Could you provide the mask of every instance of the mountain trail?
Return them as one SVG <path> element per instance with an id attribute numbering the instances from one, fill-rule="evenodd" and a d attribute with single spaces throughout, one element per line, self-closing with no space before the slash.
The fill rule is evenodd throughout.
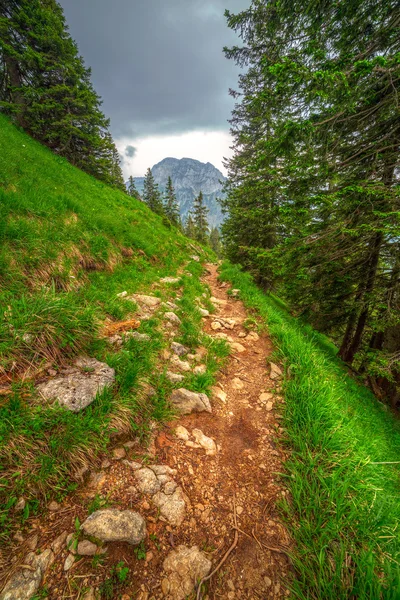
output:
<path id="1" fill-rule="evenodd" d="M 0 595 L 0 600 L 29 600 L 29 586 L 36 577 L 47 594 L 37 598 L 89 600 L 100 598 L 115 598 L 144 600 L 225 599 L 280 599 L 290 595 L 284 584 L 291 567 L 288 555 L 290 539 L 278 516 L 277 505 L 287 494 L 279 477 L 285 455 L 280 446 L 279 405 L 282 401 L 280 380 L 282 373 L 279 367 L 270 361 L 271 343 L 265 331 L 255 332 L 256 321 L 249 316 L 240 300 L 227 292 L 229 286 L 218 281 L 217 265 L 207 264 L 203 282 L 209 286 L 216 312 L 203 318 L 205 333 L 226 340 L 232 351 L 218 377 L 209 402 L 206 396 L 180 389 L 170 398 L 183 413 L 193 409 L 201 411 L 184 414 L 161 430 L 154 430 L 151 443 L 146 454 L 137 459 L 137 440 L 126 440 L 104 457 L 100 470 L 91 472 L 88 482 L 62 506 L 54 502 L 46 522 L 34 524 L 33 534 L 24 541 L 24 548 L 33 552 L 22 560 L 16 560 L 7 574 L 8 586 L 16 585 L 8 596 L 6 587 Z M 125 568 L 130 569 L 129 585 L 124 586 Z M 87 518 L 87 499 L 91 501 L 91 516 Z M 175 343 L 178 352 L 185 347 Z M 88 539 L 82 540 L 82 528 Z"/>

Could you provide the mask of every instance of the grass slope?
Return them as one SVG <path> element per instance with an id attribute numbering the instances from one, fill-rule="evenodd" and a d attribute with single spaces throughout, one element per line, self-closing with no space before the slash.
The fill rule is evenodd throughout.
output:
<path id="1" fill-rule="evenodd" d="M 400 504 L 399 487 L 400 425 L 386 407 L 378 403 L 369 390 L 350 377 L 344 366 L 335 356 L 336 349 L 327 339 L 291 316 L 277 299 L 260 291 L 249 276 L 233 265 L 224 264 L 221 279 L 232 281 L 234 288 L 240 288 L 240 298 L 265 320 L 287 374 L 284 387 L 286 401 L 282 418 L 287 444 L 291 450 L 291 458 L 286 464 L 285 478 L 291 493 L 291 501 L 281 507 L 295 544 L 293 561 L 297 577 L 291 584 L 295 598 L 320 600 L 357 599 L 400 599 Z"/>
<path id="2" fill-rule="evenodd" d="M 196 249 L 187 239 L 140 203 L 86 175 L 21 132 L 0 115 L 0 336 L 0 417 L 0 538 L 8 539 L 17 516 L 14 508 L 21 495 L 26 501 L 21 520 L 43 507 L 49 498 L 58 500 L 75 487 L 79 472 L 97 459 L 114 434 L 146 436 L 151 421 L 165 419 L 169 414 L 167 398 L 172 386 L 158 367 L 160 350 L 167 345 L 160 328 L 162 313 L 142 323 L 139 331 L 150 335 L 151 341 L 144 343 L 130 338 L 119 351 L 112 350 L 100 334 L 104 323 L 132 318 L 137 308 L 134 303 L 116 297 L 119 292 L 146 292 L 153 286 L 152 293 L 169 300 L 177 297 L 179 286 L 154 284 L 163 276 L 174 275 L 189 259 Z M 55 405 L 44 405 L 35 395 L 34 380 L 65 364 L 79 353 L 86 353 L 106 362 L 116 370 L 116 385 L 99 396 L 91 406 L 76 415 Z M 182 322 L 182 341 L 194 348 L 199 342 L 200 318 L 193 299 L 205 292 L 199 281 L 200 265 L 193 261 L 186 267 L 194 276 L 184 275 L 180 281 L 182 299 L 177 301 Z M 187 382 L 192 389 L 206 389 L 213 381 L 213 373 L 225 350 L 217 346 L 210 348 L 208 372 Z M 143 392 L 145 382 L 154 386 L 156 393 L 150 397 Z M 4 387 L 11 386 L 12 393 L 4 394 Z"/>

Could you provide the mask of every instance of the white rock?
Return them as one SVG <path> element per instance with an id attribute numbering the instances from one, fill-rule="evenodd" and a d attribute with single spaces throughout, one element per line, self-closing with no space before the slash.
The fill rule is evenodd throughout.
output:
<path id="1" fill-rule="evenodd" d="M 72 554 L 68 554 L 68 555 L 64 563 L 64 568 L 63 566 L 64 571 L 69 571 L 75 561 L 75 556 Z"/>
<path id="2" fill-rule="evenodd" d="M 179 356 L 181 356 L 187 354 L 189 351 L 189 349 L 185 347 L 185 346 L 181 344 L 176 342 L 172 342 L 171 345 L 171 349 L 173 353 Z"/>
<path id="3" fill-rule="evenodd" d="M 135 471 L 134 475 L 137 481 L 137 485 L 142 493 L 152 495 L 159 491 L 161 487 L 161 485 L 157 478 L 155 474 L 151 469 L 147 468 L 143 468 Z"/>
<path id="4" fill-rule="evenodd" d="M 127 291 L 123 291 L 123 292 L 117 294 L 117 297 L 122 298 L 126 297 L 128 294 L 128 292 Z"/>
<path id="5" fill-rule="evenodd" d="M 76 360 L 74 368 L 66 369 L 58 376 L 48 381 L 37 386 L 38 391 L 45 400 L 58 400 L 60 405 L 73 412 L 78 412 L 91 404 L 94 400 L 97 394 L 101 392 L 115 381 L 115 371 L 105 363 L 95 360 L 97 359 L 82 357 Z"/>
<path id="6" fill-rule="evenodd" d="M 195 429 L 191 432 L 196 441 L 200 446 L 206 450 L 206 455 L 213 456 L 217 454 L 217 448 L 215 443 L 212 439 L 208 437 L 199 429 Z"/>
<path id="7" fill-rule="evenodd" d="M 146 537 L 146 525 L 144 520 L 141 515 L 131 510 L 102 509 L 93 513 L 82 523 L 81 528 L 88 536 L 92 536 L 106 542 L 127 542 L 133 545 L 139 544 Z"/>
<path id="8" fill-rule="evenodd" d="M 39 588 L 46 571 L 54 561 L 54 555 L 50 548 L 38 555 L 32 552 L 23 560 L 23 564 L 31 568 L 28 569 L 20 568 L 15 571 L 8 581 L 0 594 L 0 600 L 30 600 Z"/>
<path id="9" fill-rule="evenodd" d="M 208 317 L 210 314 L 208 310 L 203 308 L 199 307 L 199 309 L 198 309 L 202 317 Z"/>
<path id="10" fill-rule="evenodd" d="M 186 361 L 182 361 L 175 355 L 171 357 L 171 364 L 180 371 L 183 372 L 188 372 L 192 369 L 191 368 L 190 364 Z"/>
<path id="11" fill-rule="evenodd" d="M 259 340 L 259 336 L 256 332 L 252 331 L 253 332 L 249 332 L 246 338 L 246 339 L 255 341 Z"/>
<path id="12" fill-rule="evenodd" d="M 223 390 L 216 386 L 213 386 L 211 389 L 212 393 L 212 397 L 217 399 L 225 403 L 227 398 L 227 395 Z"/>
<path id="13" fill-rule="evenodd" d="M 282 371 L 279 366 L 272 362 L 270 362 L 270 379 L 274 380 L 280 378 L 282 375 Z"/>
<path id="14" fill-rule="evenodd" d="M 190 435 L 188 431 L 185 427 L 178 425 L 175 429 L 175 434 L 177 438 L 184 441 L 188 441 L 190 437 Z"/>
<path id="15" fill-rule="evenodd" d="M 93 556 L 99 553 L 103 554 L 104 550 L 103 549 L 99 549 L 97 545 L 93 543 L 88 540 L 83 540 L 78 543 L 77 549 L 76 551 L 78 555 L 83 556 Z"/>
<path id="16" fill-rule="evenodd" d="M 161 302 L 161 299 L 157 297 L 139 294 L 135 294 L 130 297 L 138 303 L 146 306 L 150 308 L 154 308 L 158 306 Z"/>
<path id="17" fill-rule="evenodd" d="M 164 316 L 167 319 L 172 323 L 179 325 L 181 324 L 181 320 L 179 318 L 175 313 L 171 312 L 166 312 Z"/>
<path id="18" fill-rule="evenodd" d="M 220 322 L 218 321 L 213 321 L 211 324 L 211 329 L 215 331 L 223 329 L 222 328 L 222 326 Z"/>
<path id="19" fill-rule="evenodd" d="M 199 365 L 195 367 L 194 366 L 193 373 L 197 375 L 205 373 L 207 369 L 206 365 Z"/>
<path id="20" fill-rule="evenodd" d="M 168 371 L 166 373 L 166 377 L 173 383 L 181 383 L 184 379 L 185 378 L 184 376 L 180 374 L 176 374 L 172 372 Z"/>
<path id="21" fill-rule="evenodd" d="M 183 600 L 191 595 L 195 588 L 196 584 L 210 573 L 212 564 L 210 560 L 201 552 L 197 546 L 190 548 L 182 545 L 174 549 L 170 553 L 164 561 L 163 566 L 167 576 L 162 581 L 162 589 L 164 594 L 171 600 Z"/>
<path id="22" fill-rule="evenodd" d="M 165 277 L 160 279 L 160 282 L 164 283 L 175 284 L 173 283 L 178 283 L 180 280 L 180 278 L 169 277 Z"/>
<path id="23" fill-rule="evenodd" d="M 161 515 L 170 523 L 175 526 L 180 526 L 186 516 L 186 498 L 181 488 L 179 487 L 171 494 L 166 494 L 162 492 L 158 492 L 153 496 L 152 501 L 160 510 Z"/>
<path id="24" fill-rule="evenodd" d="M 189 257 L 191 258 L 191 259 L 196 262 L 200 262 L 200 260 L 199 256 L 195 255 Z"/>
<path id="25" fill-rule="evenodd" d="M 150 341 L 151 337 L 147 334 L 140 333 L 135 331 L 131 331 L 133 332 L 127 332 L 124 334 L 124 338 L 127 339 L 134 339 L 137 341 L 143 342 Z"/>
<path id="26" fill-rule="evenodd" d="M 209 399 L 205 394 L 193 392 L 184 388 L 180 388 L 173 391 L 170 400 L 173 407 L 181 414 L 189 414 L 193 412 L 211 412 L 211 407 Z"/>
<path id="27" fill-rule="evenodd" d="M 259 395 L 259 400 L 261 403 L 265 403 L 272 399 L 273 398 L 273 394 L 271 393 L 264 392 Z"/>
<path id="28" fill-rule="evenodd" d="M 233 350 L 240 353 L 244 352 L 246 349 L 243 345 L 237 342 L 231 342 L 230 345 L 232 349 Z"/>
<path id="29" fill-rule="evenodd" d="M 232 379 L 232 387 L 235 389 L 240 390 L 244 388 L 244 382 L 238 378 L 237 377 Z"/>

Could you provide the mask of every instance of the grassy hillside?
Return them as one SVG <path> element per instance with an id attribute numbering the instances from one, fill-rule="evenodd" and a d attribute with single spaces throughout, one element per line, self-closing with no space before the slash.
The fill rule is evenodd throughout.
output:
<path id="1" fill-rule="evenodd" d="M 324 337 L 291 316 L 277 299 L 260 291 L 249 275 L 226 263 L 222 271 L 222 279 L 230 281 L 241 290 L 240 297 L 267 325 L 280 358 L 286 366 L 285 397 L 283 420 L 287 445 L 291 452 L 291 458 L 286 464 L 286 480 L 291 493 L 291 501 L 281 506 L 296 545 L 293 561 L 298 578 L 292 582 L 294 597 L 302 599 L 326 600 L 349 599 L 400 599 L 400 534 L 399 530 L 400 508 L 399 486 L 400 424 L 385 406 L 379 404 L 369 390 L 352 378 L 336 355 L 337 349 Z"/>
<path id="2" fill-rule="evenodd" d="M 101 334 L 105 324 L 134 318 L 137 305 L 116 296 L 122 291 L 151 293 L 170 300 L 180 296 L 178 313 L 182 320 L 182 341 L 194 348 L 199 343 L 200 315 L 194 308 L 194 298 L 204 292 L 198 278 L 202 267 L 189 256 L 202 251 L 140 203 L 86 175 L 21 132 L 0 115 L 0 483 L 0 537 L 7 538 L 16 515 L 13 508 L 21 495 L 27 501 L 21 519 L 43 507 L 48 499 L 59 499 L 73 488 L 88 464 L 95 465 L 97 457 L 113 436 L 136 432 L 139 437 L 146 436 L 151 422 L 168 416 L 167 396 L 171 388 L 157 364 L 159 353 L 166 344 L 160 330 L 161 314 L 142 322 L 138 331 L 151 335 L 147 344 L 131 339 L 116 352 Z M 35 382 L 57 371 L 80 352 L 107 362 L 116 372 L 116 385 L 99 396 L 89 408 L 77 414 L 43 403 L 35 391 Z M 216 345 L 209 354 L 208 372 L 185 383 L 193 389 L 205 390 L 212 382 L 212 375 L 224 350 Z M 179 285 L 160 285 L 159 278 L 183 272 Z M 146 383 L 152 385 L 156 393 L 150 396 L 144 392 Z"/>

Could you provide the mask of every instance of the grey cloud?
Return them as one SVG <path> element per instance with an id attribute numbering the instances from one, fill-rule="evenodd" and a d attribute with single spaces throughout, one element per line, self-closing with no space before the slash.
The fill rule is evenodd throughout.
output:
<path id="1" fill-rule="evenodd" d="M 134 146 L 130 145 L 127 145 L 125 149 L 125 156 L 132 158 L 134 157 L 137 151 L 137 150 Z"/>
<path id="2" fill-rule="evenodd" d="M 195 129 L 227 129 L 227 123 L 233 103 L 228 94 L 229 87 L 236 87 L 238 68 L 225 58 L 222 51 L 223 46 L 238 43 L 235 34 L 228 29 L 223 15 L 225 7 L 234 13 L 250 5 L 250 0 L 128 0 L 61 0 L 72 37 L 76 40 L 87 65 L 91 67 L 94 86 L 103 99 L 103 109 L 110 118 L 114 136 L 133 135 L 137 137 L 145 135 L 175 133 Z"/>

